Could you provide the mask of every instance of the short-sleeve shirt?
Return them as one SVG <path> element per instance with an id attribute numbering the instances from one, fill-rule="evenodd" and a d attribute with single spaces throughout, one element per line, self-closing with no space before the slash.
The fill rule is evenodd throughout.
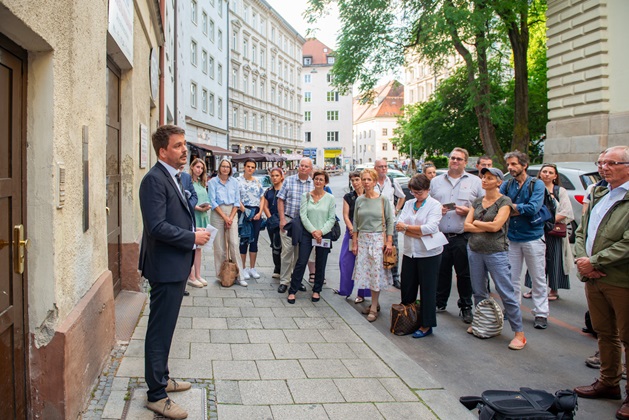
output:
<path id="1" fill-rule="evenodd" d="M 243 176 L 236 178 L 239 182 L 240 190 L 241 201 L 244 206 L 253 207 L 259 207 L 261 198 L 264 192 L 264 190 L 259 180 L 255 178 L 248 180 Z"/>
<path id="2" fill-rule="evenodd" d="M 395 205 L 394 203 L 395 197 L 400 198 L 405 198 L 405 194 L 397 181 L 393 179 L 393 180 L 387 176 L 382 186 L 377 182 L 375 186 L 374 185 L 374 190 L 384 197 L 390 202 L 392 209 L 395 209 Z"/>
<path id="3" fill-rule="evenodd" d="M 430 189 L 430 195 L 442 204 L 454 203 L 455 205 L 468 207 L 476 198 L 484 196 L 480 178 L 465 172 L 458 178 L 451 178 L 448 173 L 436 177 L 431 180 Z M 463 233 L 464 229 L 465 216 L 458 215 L 455 210 L 449 210 L 442 218 L 440 224 L 440 231 L 444 233 L 458 234 Z"/>
<path id="4" fill-rule="evenodd" d="M 274 187 L 269 187 L 264 194 L 265 200 L 266 200 L 268 204 L 268 208 L 271 215 L 278 214 L 277 201 L 277 195 L 279 191 L 274 189 Z"/>
<path id="5" fill-rule="evenodd" d="M 508 218 L 498 232 L 488 232 L 472 233 L 469 238 L 468 243 L 471 250 L 477 253 L 484 254 L 490 254 L 508 251 L 509 247 L 509 241 L 507 237 L 509 221 Z M 473 220 L 479 220 L 485 222 L 492 222 L 496 217 L 500 209 L 505 206 L 511 206 L 512 202 L 508 196 L 503 195 L 495 201 L 492 205 L 485 209 L 482 204 L 483 197 L 479 197 L 471 204 L 474 212 L 474 216 Z"/>
<path id="6" fill-rule="evenodd" d="M 285 215 L 294 218 L 299 214 L 301 199 L 304 193 L 312 191 L 314 187 L 313 179 L 309 178 L 303 182 L 298 175 L 291 175 L 285 179 L 281 189 L 277 196 L 277 198 L 284 200 L 284 205 Z"/>
<path id="7" fill-rule="evenodd" d="M 350 222 L 352 222 L 353 224 L 354 211 L 356 199 L 358 198 L 358 195 L 355 190 L 344 195 L 343 199 L 347 203 L 349 207 L 349 211 L 348 215 Z"/>

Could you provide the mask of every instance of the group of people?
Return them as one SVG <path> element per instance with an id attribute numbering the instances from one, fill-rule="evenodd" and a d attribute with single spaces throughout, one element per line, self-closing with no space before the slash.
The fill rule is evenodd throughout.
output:
<path id="1" fill-rule="evenodd" d="M 452 282 L 452 268 L 456 273 L 459 315 L 468 325 L 473 319 L 473 305 L 488 297 L 490 276 L 500 297 L 514 336 L 508 347 L 518 351 L 526 346 L 520 307 L 522 277 L 530 278 L 530 286 L 535 328 L 547 329 L 549 303 L 561 288 L 569 288 L 568 273 L 573 262 L 584 282 L 594 330 L 598 333 L 602 376 L 594 384 L 574 389 L 582 397 L 620 399 L 621 349 L 629 344 L 629 311 L 626 304 L 629 291 L 629 233 L 629 147 L 610 148 L 599 157 L 598 165 L 608 185 L 595 187 L 577 235 L 574 261 L 566 240 L 549 235 L 537 219 L 547 193 L 556 204 L 554 223 L 569 223 L 573 217 L 566 193 L 560 186 L 556 165 L 544 164 L 537 179 L 527 175 L 528 157 L 519 151 L 507 153 L 505 159 L 512 179 L 508 181 L 487 156 L 478 159 L 479 177 L 465 171 L 469 153 L 460 147 L 451 151 L 448 172 L 436 177 L 428 164 L 408 184 L 413 199 L 407 200 L 398 184 L 387 176 L 386 160 L 375 161 L 375 168 L 349 173 L 352 191 L 344 196 L 342 215 L 346 228 L 340 251 L 340 287 L 334 292 L 349 297 L 357 290 L 356 304 L 372 298 L 362 311 L 370 322 L 378 319 L 380 292 L 393 285 L 401 288 L 401 302 L 409 305 L 420 299 L 421 325 L 412 337 L 421 338 L 431 335 L 437 324 L 437 312 L 446 310 Z M 200 276 L 200 248 L 209 240 L 208 223 L 218 231 L 213 248 L 216 268 L 226 259 L 227 249 L 239 249 L 240 286 L 247 286 L 246 279 L 260 277 L 255 268 L 259 233 L 265 218 L 273 255 L 273 277 L 279 279 L 278 293 L 285 293 L 288 304 L 295 303 L 298 293 L 308 290 L 301 281 L 308 266 L 312 302 L 320 301 L 336 218 L 335 199 L 328 189 L 329 175 L 324 171 L 314 171 L 311 159 L 301 159 L 297 174 L 285 178 L 279 167 L 269 171 L 273 185 L 265 191 L 254 176 L 255 162 L 246 162 L 243 177 L 232 177 L 232 165 L 227 159 L 220 162 L 218 176 L 207 182 L 204 162 L 196 159 L 190 164 L 190 180 L 181 171 L 187 160 L 184 132 L 177 126 L 161 126 L 153 136 L 153 145 L 159 161 L 144 178 L 139 191 L 144 224 L 140 268 L 151 285 L 150 312 L 145 345 L 145 362 L 149 409 L 172 418 L 184 418 L 185 410 L 170 400 L 168 393 L 189 389 L 191 384 L 169 378 L 168 355 L 185 286 L 204 287 L 208 282 Z M 401 269 L 384 267 L 385 256 L 392 253 L 400 232 L 403 236 Z M 616 416 L 629 419 L 627 398 Z M 246 236 L 238 234 L 238 223 L 249 223 Z M 248 252 L 250 268 L 244 269 Z"/>

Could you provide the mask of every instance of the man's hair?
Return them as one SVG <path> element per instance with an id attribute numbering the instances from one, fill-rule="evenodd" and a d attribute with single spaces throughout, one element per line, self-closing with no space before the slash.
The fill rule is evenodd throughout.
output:
<path id="1" fill-rule="evenodd" d="M 466 162 L 469 158 L 469 154 L 467 150 L 463 148 L 457 147 L 456 147 L 452 150 L 451 154 L 454 152 L 458 152 L 463 154 Z"/>
<path id="2" fill-rule="evenodd" d="M 514 151 L 506 153 L 504 156 L 505 161 L 511 158 L 516 158 L 518 161 L 520 165 L 528 167 L 529 165 L 529 156 L 524 153 L 517 150 L 514 150 Z"/>
<path id="3" fill-rule="evenodd" d="M 483 155 L 478 158 L 476 163 L 477 165 L 481 163 L 481 160 L 493 160 L 490 156 L 486 155 Z"/>
<path id="4" fill-rule="evenodd" d="M 606 154 L 610 152 L 619 151 L 622 153 L 622 160 L 626 162 L 629 161 L 629 146 L 626 146 L 622 145 L 620 146 L 615 146 L 607 148 L 604 152 Z"/>
<path id="5" fill-rule="evenodd" d="M 418 191 L 424 191 L 429 189 L 431 182 L 425 174 L 415 174 L 409 181 L 408 185 L 409 189 L 412 189 Z"/>
<path id="6" fill-rule="evenodd" d="M 311 159 L 306 157 L 302 158 L 299 162 L 299 165 L 301 165 L 301 163 L 305 161 L 309 161 L 310 162 L 310 166 L 313 167 L 313 164 Z"/>
<path id="7" fill-rule="evenodd" d="M 330 183 L 329 182 L 329 176 L 326 171 L 322 170 L 318 170 L 314 172 L 312 177 L 313 181 L 315 177 L 318 176 L 323 176 L 326 184 Z"/>
<path id="8" fill-rule="evenodd" d="M 185 135 L 185 130 L 182 128 L 175 125 L 164 125 L 157 128 L 157 130 L 153 133 L 152 138 L 152 143 L 156 154 L 159 158 L 159 150 L 163 148 L 163 149 L 167 149 L 169 142 L 170 137 L 173 135 Z"/>

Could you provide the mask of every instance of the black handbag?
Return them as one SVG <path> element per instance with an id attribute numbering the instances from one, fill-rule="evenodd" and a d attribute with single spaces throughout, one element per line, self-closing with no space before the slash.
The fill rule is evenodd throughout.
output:
<path id="1" fill-rule="evenodd" d="M 341 230 L 338 217 L 337 217 L 334 225 L 330 233 L 331 234 L 330 238 L 332 241 L 336 241 L 340 238 L 341 234 Z"/>

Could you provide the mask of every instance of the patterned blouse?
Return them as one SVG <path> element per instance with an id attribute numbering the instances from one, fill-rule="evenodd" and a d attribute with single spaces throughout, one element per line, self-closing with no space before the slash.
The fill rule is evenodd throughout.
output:
<path id="1" fill-rule="evenodd" d="M 259 180 L 254 177 L 250 180 L 246 180 L 244 176 L 239 176 L 241 177 L 235 178 L 239 181 L 241 201 L 244 206 L 251 207 L 259 207 L 260 205 L 261 197 L 263 196 L 264 190 Z"/>

